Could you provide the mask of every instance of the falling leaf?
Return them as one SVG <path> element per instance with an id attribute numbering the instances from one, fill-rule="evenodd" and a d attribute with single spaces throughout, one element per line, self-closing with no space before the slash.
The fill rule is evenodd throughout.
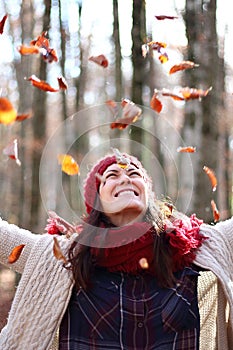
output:
<path id="1" fill-rule="evenodd" d="M 159 52 L 161 52 L 161 48 L 166 48 L 167 46 L 167 44 L 163 42 L 153 41 L 149 42 L 147 44 L 150 49 L 155 50 Z"/>
<path id="2" fill-rule="evenodd" d="M 44 60 L 49 62 L 50 63 L 54 62 L 53 61 L 57 62 L 58 60 L 57 54 L 55 50 L 54 49 L 49 47 L 49 39 L 46 37 L 47 33 L 45 30 L 42 34 L 37 37 L 37 39 L 31 41 L 30 44 L 32 46 L 39 48 L 39 52 L 40 52 Z"/>
<path id="3" fill-rule="evenodd" d="M 75 175 L 79 173 L 79 166 L 72 156 L 67 154 L 60 154 L 56 157 L 58 158 L 58 162 L 62 167 L 61 166 L 62 171 L 69 175 Z"/>
<path id="4" fill-rule="evenodd" d="M 59 86 L 60 89 L 63 90 L 67 90 L 68 86 L 68 85 L 64 77 L 60 76 L 62 77 L 59 77 L 57 78 Z"/>
<path id="5" fill-rule="evenodd" d="M 121 103 L 121 105 L 123 108 L 123 118 L 137 118 L 133 120 L 136 121 L 138 119 L 142 112 L 141 108 L 140 108 L 133 102 L 128 99 L 123 99 Z"/>
<path id="6" fill-rule="evenodd" d="M 123 130 L 131 124 L 135 122 L 138 119 L 136 118 L 129 117 L 127 118 L 121 118 L 117 119 L 113 122 L 112 122 L 110 126 L 112 129 L 116 129 Z"/>
<path id="7" fill-rule="evenodd" d="M 22 245 L 19 245 L 13 248 L 13 249 L 8 257 L 8 263 L 11 264 L 16 262 L 19 258 L 25 246 L 25 244 L 20 244 Z"/>
<path id="8" fill-rule="evenodd" d="M 5 23 L 8 16 L 7 14 L 5 15 L 4 15 L 0 22 L 0 34 L 3 34 Z"/>
<path id="9" fill-rule="evenodd" d="M 21 122 L 32 117 L 32 114 L 30 113 L 26 113 L 28 114 L 23 114 L 17 115 L 16 120 L 17 122 Z"/>
<path id="10" fill-rule="evenodd" d="M 29 55 L 36 54 L 40 53 L 40 51 L 38 47 L 34 46 L 29 46 L 21 45 L 17 47 L 17 49 L 21 55 Z"/>
<path id="11" fill-rule="evenodd" d="M 171 20 L 179 18 L 177 16 L 173 16 L 161 15 L 155 15 L 155 17 L 157 20 L 161 20 L 170 19 Z"/>
<path id="12" fill-rule="evenodd" d="M 18 157 L 18 146 L 17 139 L 14 139 L 10 144 L 3 149 L 3 154 L 7 156 L 11 159 L 15 160 L 17 165 L 21 166 L 21 163 Z"/>
<path id="13" fill-rule="evenodd" d="M 214 222 L 215 222 L 219 221 L 220 217 L 220 215 L 215 202 L 214 200 L 211 200 L 211 205 L 213 214 Z"/>
<path id="14" fill-rule="evenodd" d="M 162 107 L 163 107 L 161 102 L 158 98 L 158 92 L 159 91 L 155 90 L 150 102 L 150 107 L 158 113 L 160 113 L 162 109 Z"/>
<path id="15" fill-rule="evenodd" d="M 9 124 L 13 123 L 16 119 L 17 115 L 17 113 L 10 101 L 6 98 L 4 97 L 0 97 L 0 123 L 5 124 Z"/>
<path id="16" fill-rule="evenodd" d="M 102 54 L 101 55 L 95 56 L 93 56 L 89 57 L 89 61 L 92 61 L 96 63 L 104 68 L 107 68 L 108 66 L 108 61 L 106 57 Z"/>
<path id="17" fill-rule="evenodd" d="M 180 92 L 184 98 L 185 100 L 196 99 L 201 99 L 203 97 L 207 96 L 208 94 L 212 89 L 212 87 L 208 88 L 210 89 L 205 90 L 193 88 L 186 87 L 182 89 L 181 88 Z"/>
<path id="18" fill-rule="evenodd" d="M 141 258 L 139 261 L 139 265 L 140 265 L 142 269 L 148 269 L 149 267 L 149 266 L 148 262 L 146 258 Z"/>
<path id="19" fill-rule="evenodd" d="M 177 101 L 183 101 L 185 100 L 184 97 L 171 92 L 169 90 L 165 89 L 161 92 L 162 96 L 172 97 L 171 98 Z"/>
<path id="20" fill-rule="evenodd" d="M 31 81 L 31 84 L 36 87 L 44 91 L 51 92 L 58 92 L 59 90 L 60 89 L 56 89 L 52 87 L 46 82 L 41 80 L 34 75 L 30 76 L 32 77 L 27 78 L 28 81 Z"/>
<path id="21" fill-rule="evenodd" d="M 169 73 L 170 74 L 172 74 L 178 71 L 189 69 L 191 69 L 195 67 L 197 67 L 200 65 L 198 64 L 193 63 L 195 62 L 189 61 L 182 61 L 181 63 L 174 65 L 170 68 Z"/>
<path id="22" fill-rule="evenodd" d="M 67 260 L 63 254 L 61 250 L 61 248 L 58 241 L 56 237 L 53 237 L 54 242 L 53 247 L 53 251 L 54 255 L 57 260 L 61 260 L 66 264 L 67 264 Z"/>
<path id="23" fill-rule="evenodd" d="M 196 147 L 190 146 L 186 146 L 188 147 L 179 147 L 177 148 L 177 152 L 181 152 L 186 153 L 184 152 L 188 153 L 192 153 L 196 152 Z"/>
<path id="24" fill-rule="evenodd" d="M 208 176 L 210 180 L 212 187 L 212 191 L 216 191 L 217 185 L 217 179 L 213 170 L 206 166 L 204 166 L 203 169 Z"/>
<path id="25" fill-rule="evenodd" d="M 164 53 L 160 55 L 159 58 L 160 62 L 163 64 L 167 62 L 168 61 L 168 57 L 167 53 Z"/>

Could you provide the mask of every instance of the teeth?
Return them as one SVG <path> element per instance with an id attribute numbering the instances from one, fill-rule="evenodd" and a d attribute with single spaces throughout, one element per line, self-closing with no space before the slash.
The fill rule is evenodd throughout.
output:
<path id="1" fill-rule="evenodd" d="M 134 191 L 130 190 L 124 190 L 126 191 L 121 191 L 118 195 L 119 198 L 122 194 L 123 195 L 128 194 L 133 195 L 131 194 L 135 195 Z"/>

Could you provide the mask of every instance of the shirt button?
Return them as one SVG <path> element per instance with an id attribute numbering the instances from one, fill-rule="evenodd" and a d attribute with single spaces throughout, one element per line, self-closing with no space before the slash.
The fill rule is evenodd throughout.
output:
<path id="1" fill-rule="evenodd" d="M 143 326 L 143 323 L 142 322 L 138 322 L 137 326 L 140 328 L 144 327 Z"/>

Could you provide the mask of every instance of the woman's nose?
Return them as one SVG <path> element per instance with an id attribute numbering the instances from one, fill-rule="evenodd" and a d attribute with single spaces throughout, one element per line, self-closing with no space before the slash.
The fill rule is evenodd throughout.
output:
<path id="1" fill-rule="evenodd" d="M 122 173 L 120 178 L 120 182 L 123 184 L 124 183 L 131 183 L 131 179 L 128 175 L 127 173 L 123 172 Z"/>

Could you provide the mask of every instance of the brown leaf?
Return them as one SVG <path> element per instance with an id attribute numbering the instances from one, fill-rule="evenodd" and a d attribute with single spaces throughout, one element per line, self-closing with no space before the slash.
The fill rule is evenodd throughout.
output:
<path id="1" fill-rule="evenodd" d="M 59 243 L 56 237 L 53 237 L 54 243 L 53 247 L 53 251 L 54 255 L 57 260 L 61 260 L 66 264 L 67 264 L 67 260 L 63 254 L 61 250 L 60 244 Z"/>
<path id="2" fill-rule="evenodd" d="M 22 245 L 19 245 L 13 248 L 13 249 L 8 257 L 8 263 L 11 264 L 16 262 L 19 258 L 25 246 L 25 244 L 20 244 Z"/>
<path id="3" fill-rule="evenodd" d="M 8 156 L 10 158 L 16 161 L 16 164 L 20 166 L 21 164 L 21 163 L 18 157 L 18 146 L 17 139 L 14 139 L 13 141 L 6 146 L 3 150 L 3 154 Z"/>
<path id="4" fill-rule="evenodd" d="M 62 77 L 59 77 L 57 78 L 59 86 L 60 89 L 63 90 L 67 90 L 68 86 L 68 85 L 64 77 L 60 76 Z"/>
<path id="5" fill-rule="evenodd" d="M 96 63 L 104 68 L 107 68 L 108 66 L 108 61 L 106 57 L 104 56 L 106 55 L 100 54 L 102 55 L 88 57 L 90 58 L 87 60 L 95 62 Z"/>

